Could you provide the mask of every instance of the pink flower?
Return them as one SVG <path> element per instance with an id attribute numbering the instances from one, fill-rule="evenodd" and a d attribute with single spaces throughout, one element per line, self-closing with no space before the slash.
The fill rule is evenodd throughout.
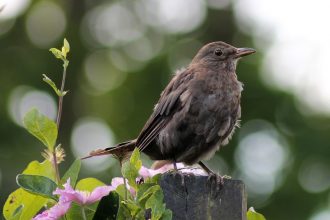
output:
<path id="1" fill-rule="evenodd" d="M 123 185 L 124 183 L 124 181 L 122 177 L 116 177 L 114 178 L 113 178 L 111 182 L 111 186 L 112 186 L 116 189 L 119 185 Z M 126 178 L 126 188 L 130 193 L 133 197 L 136 193 L 135 191 L 132 186 L 131 188 L 128 183 L 128 181 Z"/>
<path id="2" fill-rule="evenodd" d="M 112 186 L 104 186 L 96 187 L 92 192 L 76 190 L 73 189 L 70 184 L 70 179 L 68 179 L 66 183 L 64 185 L 64 189 L 60 189 L 58 188 L 52 193 L 55 195 L 60 195 L 60 201 L 72 201 L 77 203 L 81 205 L 88 205 L 100 200 L 103 197 L 109 194 L 109 192 L 114 190 L 116 189 Z"/>
<path id="3" fill-rule="evenodd" d="M 51 208 L 34 217 L 33 220 L 56 220 L 63 216 L 68 211 L 71 206 L 71 202 L 75 202 L 81 205 L 88 205 L 100 200 L 103 197 L 109 194 L 109 192 L 115 190 L 115 187 L 111 186 L 104 186 L 96 187 L 92 192 L 75 190 L 71 187 L 70 182 L 70 177 L 64 185 L 64 189 L 57 188 L 53 193 L 55 195 L 59 195 L 59 202 Z"/>
<path id="4" fill-rule="evenodd" d="M 143 166 L 141 168 L 139 171 L 139 175 L 143 177 L 144 178 L 152 177 L 158 174 L 162 174 L 170 170 L 173 170 L 174 168 L 172 163 L 167 163 L 163 165 L 160 168 L 156 169 L 150 169 Z M 185 166 L 181 163 L 177 163 L 177 168 L 182 168 Z"/>
<path id="5" fill-rule="evenodd" d="M 141 168 L 139 171 L 139 175 L 143 177 L 144 178 L 152 177 L 158 174 L 162 174 L 166 172 L 174 169 L 174 167 L 172 163 L 166 163 L 158 162 L 160 163 L 155 166 L 159 168 L 157 169 L 150 169 L 143 166 Z M 190 173 L 196 175 L 207 175 L 203 169 L 194 167 L 185 167 L 183 163 L 176 163 L 177 167 L 181 173 Z"/>
<path id="6" fill-rule="evenodd" d="M 67 212 L 71 205 L 71 201 L 66 201 L 68 202 L 62 201 L 60 200 L 58 204 L 54 205 L 53 207 L 48 210 L 45 211 L 40 214 L 39 214 L 32 219 L 34 220 L 56 220 L 63 216 Z"/>

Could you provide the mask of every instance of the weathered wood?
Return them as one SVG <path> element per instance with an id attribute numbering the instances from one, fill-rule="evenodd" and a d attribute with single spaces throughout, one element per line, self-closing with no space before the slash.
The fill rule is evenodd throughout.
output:
<path id="1" fill-rule="evenodd" d="M 239 180 L 224 179 L 224 186 L 220 189 L 216 182 L 217 181 L 210 181 L 207 176 L 200 176 L 184 173 L 167 173 L 162 176 L 161 180 L 161 184 L 164 194 L 164 198 L 167 208 L 171 209 L 173 213 L 173 220 L 208 220 L 212 219 L 217 220 L 246 220 L 247 203 L 244 183 Z"/>

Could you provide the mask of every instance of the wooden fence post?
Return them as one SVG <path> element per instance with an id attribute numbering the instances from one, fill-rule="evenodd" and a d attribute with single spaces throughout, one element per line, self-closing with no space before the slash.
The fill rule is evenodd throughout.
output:
<path id="1" fill-rule="evenodd" d="M 161 184 L 164 194 L 164 198 L 167 208 L 171 209 L 173 213 L 173 220 L 242 220 L 246 220 L 247 202 L 244 183 L 239 180 L 224 179 L 224 186 L 220 189 L 214 182 L 210 182 L 207 176 L 200 176 L 184 173 L 177 174 L 171 173 L 166 173 L 161 178 Z"/>

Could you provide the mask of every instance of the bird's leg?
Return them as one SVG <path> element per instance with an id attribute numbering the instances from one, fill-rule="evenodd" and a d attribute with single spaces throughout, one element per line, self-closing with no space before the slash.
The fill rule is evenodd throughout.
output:
<path id="1" fill-rule="evenodd" d="M 215 180 L 217 188 L 220 186 L 220 188 L 222 188 L 224 184 L 224 180 L 222 176 L 218 174 L 217 174 L 209 168 L 201 161 L 200 161 L 197 163 L 201 166 L 203 170 L 207 172 L 209 176 L 208 179 L 209 181 L 213 181 Z"/>
<path id="2" fill-rule="evenodd" d="M 184 184 L 184 175 L 181 173 L 180 172 L 177 167 L 177 163 L 176 165 L 177 162 L 175 158 L 173 160 L 174 174 L 175 175 L 179 175 L 181 179 L 181 181 L 182 187 Z"/>
<path id="3" fill-rule="evenodd" d="M 204 171 L 206 171 L 209 175 L 214 174 L 215 174 L 212 170 L 205 165 L 202 161 L 199 161 L 198 163 Z"/>
<path id="4" fill-rule="evenodd" d="M 175 171 L 177 172 L 178 171 L 176 163 L 176 160 L 173 160 L 173 166 Z"/>

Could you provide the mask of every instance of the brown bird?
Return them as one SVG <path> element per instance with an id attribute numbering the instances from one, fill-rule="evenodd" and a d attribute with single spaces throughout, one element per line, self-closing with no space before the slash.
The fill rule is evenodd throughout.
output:
<path id="1" fill-rule="evenodd" d="M 250 48 L 236 48 L 224 42 L 219 41 L 210 43 L 202 47 L 192 61 L 187 67 L 176 72 L 172 79 L 161 94 L 160 98 L 154 108 L 153 112 L 140 133 L 136 139 L 117 144 L 116 146 L 91 152 L 86 158 L 96 156 L 110 154 L 120 156 L 127 155 L 137 147 L 146 154 L 153 160 L 168 160 L 173 162 L 176 169 L 176 162 L 182 162 L 188 165 L 197 163 L 206 171 L 210 174 L 214 174 L 210 169 L 206 167 L 202 161 L 210 158 L 222 146 L 227 144 L 233 133 L 241 115 L 240 101 L 242 89 L 242 83 L 237 80 L 236 69 L 237 61 L 242 57 L 256 52 Z"/>

